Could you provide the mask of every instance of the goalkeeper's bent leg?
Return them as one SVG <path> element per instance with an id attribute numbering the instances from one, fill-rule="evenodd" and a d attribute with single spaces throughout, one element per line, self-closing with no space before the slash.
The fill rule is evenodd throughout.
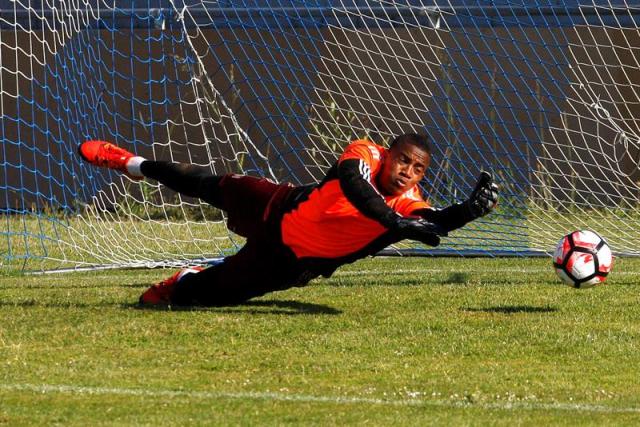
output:
<path id="1" fill-rule="evenodd" d="M 177 284 L 174 292 L 171 297 L 171 304 L 186 306 L 192 305 L 213 306 L 235 305 L 270 292 L 282 290 L 297 286 L 303 286 L 316 275 L 305 270 L 291 250 L 269 237 L 264 235 L 255 239 L 248 239 L 244 247 L 237 253 L 225 258 L 223 262 L 208 268 L 196 274 L 185 275 Z"/>
<path id="2" fill-rule="evenodd" d="M 199 198 L 218 208 L 222 208 L 222 196 L 219 184 L 223 176 L 212 175 L 208 169 L 190 164 L 145 160 L 140 165 L 140 170 L 145 177 L 154 179 L 173 190 L 184 195 L 191 197 Z"/>
<path id="3" fill-rule="evenodd" d="M 227 213 L 227 227 L 236 234 L 246 237 L 254 236 L 262 232 L 266 221 L 271 212 L 279 211 L 273 207 L 278 199 L 281 204 L 295 188 L 289 184 L 277 184 L 267 179 L 235 174 L 230 174 L 219 176 L 211 175 L 208 169 L 188 164 L 154 161 L 143 161 L 140 166 L 141 171 L 146 177 L 154 179 L 176 191 L 187 196 L 199 198 L 219 209 Z"/>

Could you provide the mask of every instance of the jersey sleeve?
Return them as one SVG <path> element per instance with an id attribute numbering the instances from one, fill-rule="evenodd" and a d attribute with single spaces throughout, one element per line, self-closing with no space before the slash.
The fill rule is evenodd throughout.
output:
<path id="1" fill-rule="evenodd" d="M 356 140 L 347 146 L 343 153 L 338 160 L 338 164 L 342 163 L 345 160 L 355 159 L 364 161 L 369 167 L 369 169 L 375 170 L 379 166 L 381 159 L 381 154 L 377 147 L 371 142 L 367 140 Z"/>

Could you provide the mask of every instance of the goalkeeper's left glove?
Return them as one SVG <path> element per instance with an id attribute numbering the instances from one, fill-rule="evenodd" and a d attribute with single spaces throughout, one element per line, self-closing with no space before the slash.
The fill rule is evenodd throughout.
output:
<path id="1" fill-rule="evenodd" d="M 397 216 L 393 228 L 402 239 L 407 239 L 416 240 L 428 245 L 435 247 L 440 244 L 440 236 L 447 236 L 447 232 L 441 227 L 422 218 L 416 218 Z"/>
<path id="2" fill-rule="evenodd" d="M 468 200 L 464 203 L 469 215 L 470 219 L 476 219 L 485 216 L 493 210 L 497 204 L 498 200 L 498 192 L 499 188 L 493 181 L 492 175 L 488 172 L 482 171 L 478 180 L 477 184 Z"/>

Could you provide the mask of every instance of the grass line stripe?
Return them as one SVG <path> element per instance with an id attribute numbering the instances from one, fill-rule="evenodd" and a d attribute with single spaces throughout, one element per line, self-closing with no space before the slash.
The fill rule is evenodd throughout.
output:
<path id="1" fill-rule="evenodd" d="M 490 273 L 495 274 L 505 273 L 526 274 L 543 274 L 548 273 L 555 276 L 551 263 L 548 268 L 533 268 L 529 269 L 521 268 L 502 268 L 498 267 L 492 270 L 488 270 L 476 268 L 454 269 L 456 268 L 428 268 L 406 269 L 397 269 L 390 272 L 388 269 L 366 269 L 354 271 L 346 270 L 339 270 L 333 273 L 332 277 L 345 277 L 369 275 L 396 275 L 432 273 L 453 273 L 486 274 Z M 611 275 L 622 276 L 635 275 L 639 274 L 635 271 L 616 271 L 615 273 L 611 273 Z"/>
<path id="2" fill-rule="evenodd" d="M 474 402 L 466 400 L 459 401 L 440 399 L 389 399 L 341 396 L 330 396 L 299 394 L 291 394 L 265 391 L 261 392 L 242 392 L 200 391 L 149 389 L 102 387 L 95 387 L 59 384 L 0 384 L 0 391 L 27 392 L 32 392 L 40 394 L 59 393 L 82 395 L 106 395 L 152 397 L 208 399 L 246 399 L 291 402 L 320 403 L 347 404 L 364 404 L 390 406 L 435 406 L 457 408 L 473 408 L 493 410 L 551 410 L 598 413 L 633 413 L 640 414 L 640 407 L 617 407 L 579 403 L 567 403 L 557 402 L 549 403 L 525 401 L 507 402 Z"/>
<path id="3" fill-rule="evenodd" d="M 369 275 L 387 275 L 391 274 L 396 275 L 423 274 L 447 274 L 454 273 L 477 274 L 490 273 L 494 274 L 503 273 L 528 274 L 532 274 L 549 273 L 554 274 L 551 268 L 547 269 L 504 269 L 504 268 L 492 270 L 470 269 L 432 268 L 404 269 L 399 269 L 393 270 L 390 274 L 389 270 L 381 269 L 380 270 L 366 269 L 355 271 L 336 271 L 331 277 L 345 277 Z"/>

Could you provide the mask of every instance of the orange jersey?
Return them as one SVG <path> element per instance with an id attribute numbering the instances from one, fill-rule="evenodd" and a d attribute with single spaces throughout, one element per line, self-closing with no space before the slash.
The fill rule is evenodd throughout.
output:
<path id="1" fill-rule="evenodd" d="M 307 200 L 299 204 L 296 209 L 284 215 L 282 222 L 282 240 L 295 253 L 298 258 L 307 257 L 336 258 L 351 254 L 363 248 L 385 232 L 386 228 L 376 221 L 363 215 L 347 198 L 341 189 L 338 178 L 329 180 L 311 192 Z M 368 165 L 368 170 L 363 171 L 363 176 L 376 188 L 376 178 L 381 169 L 382 159 L 387 150 L 383 147 L 366 140 L 357 140 L 350 144 L 345 150 L 338 162 L 349 159 L 360 159 Z M 386 204 L 402 216 L 408 216 L 416 210 L 428 208 L 429 204 L 424 200 L 418 187 L 416 186 L 401 195 L 384 197 Z"/>

